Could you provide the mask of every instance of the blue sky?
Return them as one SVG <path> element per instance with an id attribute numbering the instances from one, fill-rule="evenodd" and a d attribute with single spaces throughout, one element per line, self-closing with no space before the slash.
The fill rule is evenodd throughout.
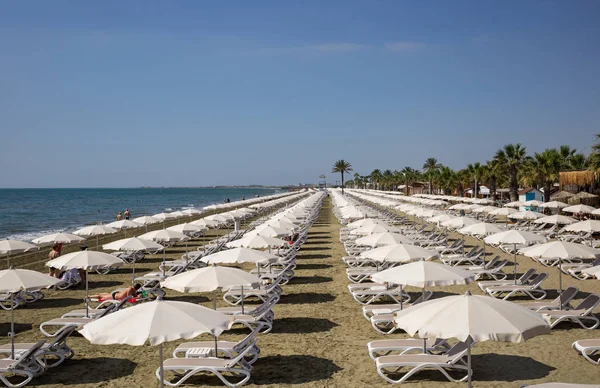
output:
<path id="1" fill-rule="evenodd" d="M 322 172 L 336 179 L 330 172 L 333 161 L 342 158 L 351 162 L 358 173 L 367 174 L 374 169 L 418 167 L 431 155 L 455 169 L 476 161 L 486 162 L 504 143 L 521 142 L 532 152 L 566 143 L 587 153 L 600 123 L 600 22 L 600 2 L 590 0 L 568 1 L 243 1 L 118 1 L 84 2 L 60 1 L 0 2 L 0 133 L 2 140 L 0 187 L 113 187 L 151 185 L 282 184 L 317 181 Z"/>

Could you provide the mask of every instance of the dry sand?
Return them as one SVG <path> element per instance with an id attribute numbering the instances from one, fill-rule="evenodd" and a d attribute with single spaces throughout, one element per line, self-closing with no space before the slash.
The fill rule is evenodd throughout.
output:
<path id="1" fill-rule="evenodd" d="M 376 332 L 362 315 L 360 305 L 353 300 L 346 287 L 348 283 L 341 258 L 345 253 L 339 241 L 339 224 L 331 212 L 331 201 L 327 199 L 317 221 L 310 230 L 308 241 L 299 252 L 296 276 L 284 289 L 284 295 L 275 308 L 274 330 L 258 337 L 262 355 L 254 366 L 248 387 L 363 387 L 388 385 L 377 375 L 376 370 L 366 351 L 366 343 L 374 339 L 407 337 L 401 333 L 384 336 Z M 575 325 L 563 324 L 549 335 L 541 336 L 521 344 L 488 342 L 477 344 L 473 351 L 474 387 L 517 387 L 527 384 L 556 381 L 579 383 L 600 383 L 600 368 L 589 363 L 570 348 L 573 341 L 586 338 L 600 338 L 600 332 L 584 330 Z M 152 347 L 106 346 L 91 345 L 77 334 L 68 341 L 76 353 L 75 358 L 33 380 L 30 386 L 58 387 L 154 387 L 159 383 L 154 375 L 158 363 L 158 350 Z M 44 338 L 39 331 L 39 323 L 83 306 L 84 289 L 48 292 L 47 299 L 15 311 L 18 332 L 17 341 L 32 341 Z M 111 275 L 90 275 L 92 291 L 109 291 L 130 282 L 130 266 Z M 418 387 L 462 387 L 465 383 L 449 383 L 437 372 L 421 372 L 403 385 Z M 543 267 L 524 257 L 519 257 L 519 271 L 534 266 L 540 271 L 550 271 L 550 278 L 545 284 L 545 288 L 558 288 L 557 269 Z M 582 291 L 580 298 L 592 292 L 600 293 L 600 282 L 596 280 L 581 281 L 563 276 L 564 286 L 575 285 Z M 465 292 L 482 293 L 475 285 L 433 288 L 436 297 Z M 202 303 L 210 307 L 209 295 L 183 295 L 168 291 L 168 298 Z M 224 386 L 215 377 L 200 377 L 188 380 L 189 386 Z M 156 269 L 162 258 L 152 257 L 138 263 L 136 270 L 142 273 Z M 222 339 L 240 340 L 248 331 L 238 330 L 223 335 Z M 5 311 L 0 333 L 7 333 L 9 315 Z M 179 342 L 166 343 L 166 355 L 170 354 Z M 182 248 L 169 249 L 169 257 L 179 257 Z"/>

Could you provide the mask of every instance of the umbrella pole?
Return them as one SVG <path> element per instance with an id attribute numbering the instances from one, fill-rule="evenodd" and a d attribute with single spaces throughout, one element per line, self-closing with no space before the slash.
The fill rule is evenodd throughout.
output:
<path id="1" fill-rule="evenodd" d="M 242 284 L 241 289 L 241 309 L 243 315 L 244 313 L 244 288 Z"/>
<path id="2" fill-rule="evenodd" d="M 470 340 L 467 346 L 468 346 L 467 352 L 468 372 L 468 388 L 472 388 L 472 379 L 471 360 L 471 342 Z"/>
<path id="3" fill-rule="evenodd" d="M 12 304 L 11 313 L 11 330 L 10 334 L 11 340 L 11 349 L 12 359 L 15 360 L 14 339 L 14 334 L 15 336 L 14 329 L 14 310 L 16 307 L 14 299 L 14 293 L 11 293 L 11 300 Z"/>
<path id="4" fill-rule="evenodd" d="M 427 338 L 424 338 L 423 341 L 423 354 L 427 354 L 427 343 L 426 345 Z M 422 302 L 426 301 L 425 300 L 425 287 L 424 285 L 422 292 Z"/>
<path id="5" fill-rule="evenodd" d="M 89 296 L 88 289 L 89 285 L 88 284 L 88 270 L 86 267 L 86 318 L 90 317 L 89 316 L 89 299 L 88 294 Z"/>
<path id="6" fill-rule="evenodd" d="M 214 339 L 215 346 L 214 351 L 215 349 L 215 357 L 217 357 L 218 347 L 217 336 L 215 335 L 213 335 Z"/>
<path id="7" fill-rule="evenodd" d="M 134 257 L 132 265 L 132 284 L 134 283 L 135 275 L 135 261 L 136 263 L 135 256 L 135 251 L 134 253 Z"/>
<path id="8" fill-rule="evenodd" d="M 559 257 L 558 269 L 559 275 L 559 310 L 562 310 L 562 299 L 560 299 L 560 295 L 561 296 L 563 291 L 562 282 L 562 272 L 561 267 L 562 263 L 562 259 L 563 258 Z"/>
<path id="9" fill-rule="evenodd" d="M 162 342 L 159 346 L 159 356 L 160 368 L 159 366 L 160 372 L 160 387 L 163 388 L 164 388 L 164 374 L 163 355 L 163 346 Z"/>
<path id="10" fill-rule="evenodd" d="M 517 256 L 516 243 L 513 244 L 514 252 L 514 265 L 513 269 L 514 283 L 516 286 L 517 282 L 516 270 L 517 264 Z"/>

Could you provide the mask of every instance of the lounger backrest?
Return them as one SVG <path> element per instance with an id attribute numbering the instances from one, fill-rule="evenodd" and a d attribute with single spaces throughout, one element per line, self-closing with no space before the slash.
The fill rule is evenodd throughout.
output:
<path id="1" fill-rule="evenodd" d="M 60 332 L 48 346 L 50 348 L 62 343 L 74 332 L 77 327 L 78 326 L 69 326 L 64 329 L 64 330 L 60 331 Z"/>
<path id="2" fill-rule="evenodd" d="M 33 346 L 20 356 L 18 360 L 11 366 L 11 369 L 13 369 L 17 366 L 21 364 L 26 364 L 30 363 L 32 358 L 35 357 L 36 353 L 42 348 L 46 341 L 45 340 L 41 340 Z"/>
<path id="3" fill-rule="evenodd" d="M 258 325 L 243 339 L 237 344 L 233 347 L 237 354 L 238 353 L 245 351 L 244 350 L 252 344 L 256 344 L 255 338 L 256 338 L 262 326 Z"/>
<path id="4" fill-rule="evenodd" d="M 564 306 L 568 304 L 576 295 L 578 292 L 578 288 L 571 286 L 570 286 L 562 292 L 558 298 L 557 297 L 556 303 L 560 303 L 560 306 Z"/>
<path id="5" fill-rule="evenodd" d="M 425 295 L 421 294 L 413 303 L 412 301 L 412 305 L 414 305 L 429 300 L 433 294 L 433 292 L 428 290 L 423 294 Z"/>
<path id="6" fill-rule="evenodd" d="M 532 278 L 536 271 L 536 269 L 534 268 L 530 268 L 522 275 L 518 278 L 518 282 L 523 283 L 527 282 L 528 281 Z"/>
<path id="7" fill-rule="evenodd" d="M 447 356 L 451 358 L 451 363 L 453 363 L 464 356 L 465 353 L 468 349 L 468 345 L 464 342 L 460 341 L 462 342 L 458 342 L 451 348 L 446 353 Z"/>
<path id="8" fill-rule="evenodd" d="M 598 304 L 600 304 L 600 295 L 592 294 L 590 294 L 577 306 L 573 309 L 578 310 L 585 310 L 585 314 L 587 314 L 591 313 Z"/>
<path id="9" fill-rule="evenodd" d="M 531 279 L 530 284 L 532 286 L 539 287 L 544 280 L 548 277 L 548 274 L 546 273 L 539 273 L 535 278 Z"/>
<path id="10" fill-rule="evenodd" d="M 488 268 L 492 268 L 496 266 L 500 259 L 499 256 L 496 256 L 488 262 L 487 267 Z"/>

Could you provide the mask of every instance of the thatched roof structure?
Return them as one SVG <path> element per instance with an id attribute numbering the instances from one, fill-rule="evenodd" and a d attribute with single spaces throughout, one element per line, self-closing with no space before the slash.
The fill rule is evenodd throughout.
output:
<path id="1" fill-rule="evenodd" d="M 574 196 L 575 195 L 571 193 L 566 191 L 560 191 L 556 193 L 552 195 L 551 194 L 551 199 L 554 200 L 559 201 L 563 201 L 570 198 Z"/>
<path id="2" fill-rule="evenodd" d="M 598 180 L 598 172 L 586 170 L 579 171 L 568 171 L 560 172 L 560 185 L 563 186 L 573 185 L 574 186 L 590 186 L 593 182 Z"/>
<path id="3" fill-rule="evenodd" d="M 586 198 L 596 198 L 599 196 L 592 194 L 591 194 L 587 192 L 582 191 L 575 195 L 573 198 L 585 199 Z"/>

